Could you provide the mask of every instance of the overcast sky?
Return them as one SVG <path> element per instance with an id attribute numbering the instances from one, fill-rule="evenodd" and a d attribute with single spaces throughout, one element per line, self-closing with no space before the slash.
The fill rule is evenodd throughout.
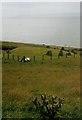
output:
<path id="1" fill-rule="evenodd" d="M 44 2 L 46 3 L 40 2 L 42 3 L 34 2 L 36 3 L 30 2 L 32 3 L 28 2 L 6 2 L 2 3 L 2 14 L 3 20 L 2 26 L 3 40 L 26 42 L 29 43 L 48 44 L 65 45 L 79 47 L 80 45 L 80 3 L 78 2 L 71 2 L 65 3 L 67 2 L 60 3 L 62 2 L 56 3 L 50 3 Z"/>
<path id="2" fill-rule="evenodd" d="M 81 0 L 0 0 L 3 2 L 81 2 Z"/>

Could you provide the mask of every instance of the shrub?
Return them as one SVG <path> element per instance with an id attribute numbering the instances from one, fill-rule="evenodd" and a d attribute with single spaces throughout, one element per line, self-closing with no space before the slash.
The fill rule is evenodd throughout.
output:
<path id="1" fill-rule="evenodd" d="M 82 48 L 80 48 L 79 51 L 82 51 Z"/>
<path id="2" fill-rule="evenodd" d="M 40 118 L 43 120 L 55 120 L 59 118 L 60 117 L 59 112 L 63 103 L 64 99 L 65 98 L 59 98 L 52 96 L 51 99 L 47 98 L 46 95 L 41 95 L 41 100 L 38 100 L 38 98 L 36 96 L 33 101 L 32 101 L 36 108 L 36 109 L 40 115 Z"/>
<path id="3" fill-rule="evenodd" d="M 62 47 L 61 50 L 64 50 L 64 47 Z"/>
<path id="4" fill-rule="evenodd" d="M 46 46 L 46 48 L 50 48 L 50 46 Z"/>
<path id="5" fill-rule="evenodd" d="M 52 51 L 50 50 L 48 51 L 47 51 L 46 55 L 52 56 Z"/>
<path id="6" fill-rule="evenodd" d="M 12 50 L 16 48 L 16 46 L 8 46 L 2 45 L 2 50 Z"/>
<path id="7" fill-rule="evenodd" d="M 78 53 L 74 50 L 71 50 L 72 53 L 76 54 Z"/>
<path id="8" fill-rule="evenodd" d="M 63 51 L 61 49 L 59 52 L 59 56 L 63 56 Z"/>

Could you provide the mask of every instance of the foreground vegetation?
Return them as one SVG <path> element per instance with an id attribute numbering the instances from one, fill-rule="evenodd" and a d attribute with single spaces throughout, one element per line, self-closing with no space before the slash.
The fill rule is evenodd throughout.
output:
<path id="1" fill-rule="evenodd" d="M 41 46 L 35 45 L 18 44 L 12 43 L 5 43 L 5 45 L 17 46 L 15 47 L 17 48 L 10 50 L 10 57 L 8 60 L 8 55 L 6 51 L 5 50 L 3 51 L 4 57 L 2 63 L 2 74 L 3 72 L 2 79 L 3 77 L 2 82 L 3 87 L 2 92 L 3 106 L 3 118 L 31 118 L 31 117 L 36 119 L 39 115 L 35 110 L 32 101 L 35 96 L 40 96 L 45 93 L 45 91 L 48 96 L 54 95 L 60 97 L 64 97 L 65 100 L 63 106 L 62 105 L 61 117 L 66 118 L 70 118 L 74 119 L 76 118 L 80 118 L 80 55 L 78 50 L 77 54 L 74 58 L 73 54 L 67 58 L 65 56 L 65 50 L 64 52 L 64 56 L 59 59 L 58 58 L 59 48 L 55 49 L 52 47 Z M 24 63 L 22 62 L 17 61 L 17 56 L 20 56 L 20 60 L 23 56 L 29 57 L 31 58 L 31 62 Z M 50 56 L 46 55 L 44 57 L 44 61 L 42 61 L 42 56 L 44 53 L 45 55 L 48 50 L 50 51 L 51 50 L 53 55 L 51 60 Z M 11 55 L 15 55 L 15 59 L 13 60 Z M 34 55 L 36 59 L 34 62 Z"/>

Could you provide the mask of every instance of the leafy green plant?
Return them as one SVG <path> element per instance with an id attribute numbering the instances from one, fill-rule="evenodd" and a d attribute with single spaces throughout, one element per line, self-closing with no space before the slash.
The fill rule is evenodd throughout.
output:
<path id="1" fill-rule="evenodd" d="M 59 113 L 61 109 L 61 107 L 64 101 L 64 98 L 59 98 L 52 96 L 51 99 L 47 98 L 47 96 L 45 95 L 41 95 L 41 99 L 39 101 L 37 97 L 35 97 L 33 101 L 32 101 L 36 108 L 36 112 L 37 110 L 40 115 L 40 118 L 43 120 L 56 120 L 60 117 Z"/>
<path id="2" fill-rule="evenodd" d="M 18 47 L 15 46 L 12 46 L 2 45 L 2 50 L 12 50 Z M 1 49 L 1 45 L 0 47 Z"/>

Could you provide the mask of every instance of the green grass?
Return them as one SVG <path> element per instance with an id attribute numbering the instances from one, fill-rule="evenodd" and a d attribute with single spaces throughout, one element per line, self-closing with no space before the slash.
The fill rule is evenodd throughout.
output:
<path id="1" fill-rule="evenodd" d="M 3 58 L 2 67 L 3 68 L 2 71 L 3 75 L 2 76 L 2 83 L 3 87 L 2 91 L 3 107 L 3 118 L 25 118 L 33 116 L 36 116 L 33 111 L 33 107 L 31 103 L 33 97 L 38 96 L 38 97 L 46 92 L 47 95 L 55 95 L 59 97 L 64 97 L 65 101 L 65 103 L 62 108 L 62 113 L 63 117 L 69 118 L 73 116 L 74 117 L 79 117 L 80 115 L 80 59 L 79 52 L 74 59 L 73 55 L 66 58 L 65 55 L 59 59 L 57 58 L 59 50 L 57 49 L 54 50 L 53 47 L 49 48 L 47 48 L 44 46 L 19 44 L 13 43 L 12 44 L 16 45 L 17 45 L 17 48 L 12 50 L 10 56 L 10 60 L 7 59 L 7 55 L 5 51 L 2 52 L 5 54 L 5 58 Z M 31 62 L 27 63 L 22 63 L 17 61 L 17 56 L 19 55 L 21 59 L 24 55 L 28 57 L 31 57 Z M 48 50 L 52 50 L 53 54 L 53 58 L 51 61 L 49 56 L 45 56 L 42 64 L 42 55 L 46 53 L 47 51 Z M 15 56 L 15 60 L 12 60 L 12 55 L 14 54 Z M 36 60 L 34 63 L 33 56 L 37 57 L 36 58 Z M 4 43 L 7 45 L 12 43 L 6 43 Z M 29 109 L 29 104 L 31 105 L 30 110 Z"/>

